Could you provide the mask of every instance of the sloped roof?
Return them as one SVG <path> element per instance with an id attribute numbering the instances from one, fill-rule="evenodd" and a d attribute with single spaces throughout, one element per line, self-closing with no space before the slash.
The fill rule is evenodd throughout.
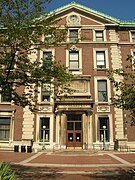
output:
<path id="1" fill-rule="evenodd" d="M 73 1 L 73 2 L 70 3 L 66 5 L 56 9 L 50 12 L 50 14 L 54 14 L 52 13 L 58 14 L 67 10 L 72 9 L 70 8 L 75 8 L 85 12 L 91 14 L 104 20 L 109 21 L 121 27 L 135 27 L 135 21 L 121 21 L 121 20 L 105 14 L 101 12 L 94 10 L 83 5 L 77 3 Z"/>

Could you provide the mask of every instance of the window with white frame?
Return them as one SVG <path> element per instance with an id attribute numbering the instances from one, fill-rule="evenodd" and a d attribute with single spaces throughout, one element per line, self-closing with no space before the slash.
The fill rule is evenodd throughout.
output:
<path id="1" fill-rule="evenodd" d="M 102 142 L 105 140 L 107 142 L 109 142 L 110 137 L 108 136 L 110 136 L 109 133 L 109 117 L 102 117 L 102 116 L 98 118 L 98 139 L 101 143 Z"/>
<path id="2" fill-rule="evenodd" d="M 69 69 L 74 70 L 78 70 L 79 68 L 79 51 L 69 51 Z"/>
<path id="3" fill-rule="evenodd" d="M 50 118 L 48 117 L 40 117 L 40 124 L 39 135 L 39 139 L 42 143 L 43 139 L 43 131 L 45 131 L 45 136 L 44 139 L 45 137 L 44 141 L 46 142 L 49 142 L 50 138 Z"/>
<path id="4" fill-rule="evenodd" d="M 103 31 L 96 31 L 95 33 L 96 37 L 96 41 L 104 41 L 104 36 Z"/>
<path id="5" fill-rule="evenodd" d="M 53 58 L 52 53 L 52 51 L 47 51 L 43 52 L 43 65 L 47 65 L 48 64 L 52 61 L 52 56 Z"/>
<path id="6" fill-rule="evenodd" d="M 107 86 L 107 80 L 99 80 L 97 81 L 98 91 L 98 102 L 107 102 L 108 100 Z"/>
<path id="7" fill-rule="evenodd" d="M 50 85 L 49 84 L 45 84 L 41 86 L 41 101 L 44 102 L 49 102 L 50 100 Z"/>
<path id="8" fill-rule="evenodd" d="M 96 51 L 96 65 L 98 69 L 106 68 L 106 62 L 105 55 L 105 51 Z"/>
<path id="9" fill-rule="evenodd" d="M 78 29 L 70 29 L 69 32 L 69 41 L 73 43 L 76 43 L 78 40 Z"/>
<path id="10" fill-rule="evenodd" d="M 10 135 L 10 124 L 11 118 L 9 117 L 0 117 L 0 141 L 9 141 Z"/>
<path id="11" fill-rule="evenodd" d="M 45 35 L 45 40 L 48 44 L 52 44 L 53 42 L 53 35 L 52 34 L 49 34 Z"/>
<path id="12" fill-rule="evenodd" d="M 135 42 L 135 32 L 131 32 L 132 43 L 133 42 Z"/>

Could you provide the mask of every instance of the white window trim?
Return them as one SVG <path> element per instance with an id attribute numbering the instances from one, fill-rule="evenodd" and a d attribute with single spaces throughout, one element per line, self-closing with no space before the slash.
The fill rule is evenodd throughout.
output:
<path id="1" fill-rule="evenodd" d="M 96 143 L 103 143 L 99 141 L 98 138 L 98 123 L 99 117 L 108 116 L 109 120 L 109 142 L 106 143 L 113 143 L 113 135 L 114 131 L 113 133 L 113 127 L 112 114 L 107 114 L 101 113 L 103 114 L 99 113 L 101 114 L 95 114 L 95 123 L 96 137 Z"/>
<path id="2" fill-rule="evenodd" d="M 135 31 L 129 31 L 130 42 L 133 43 L 135 43 L 135 42 L 132 41 L 132 33 L 135 33 Z"/>
<path id="3" fill-rule="evenodd" d="M 94 29 L 93 32 L 93 40 L 94 42 L 98 42 L 98 43 L 107 41 L 106 36 L 106 30 L 104 29 Z M 96 41 L 96 31 L 103 31 L 103 41 Z"/>
<path id="4" fill-rule="evenodd" d="M 72 43 L 70 40 L 70 30 L 78 30 L 78 41 L 80 41 L 81 35 L 81 29 L 76 27 L 77 28 L 69 28 L 68 31 L 67 38 L 67 42 Z"/>
<path id="5" fill-rule="evenodd" d="M 109 69 L 109 65 L 108 56 L 108 49 L 106 48 L 94 48 L 93 51 L 93 55 L 94 59 L 93 57 L 94 61 L 94 69 L 97 69 L 102 70 L 102 68 L 101 68 L 97 68 L 97 66 L 96 53 L 98 51 L 104 51 L 105 53 L 105 60 L 106 68 L 103 68 L 104 69 Z"/>
<path id="6" fill-rule="evenodd" d="M 14 120 L 13 122 L 14 118 L 14 112 L 9 113 L 7 112 L 4 113 L 3 111 L 1 114 L 0 112 L 0 117 L 9 117 L 10 119 L 10 128 L 9 132 L 10 130 L 9 136 L 9 140 L 5 141 L 7 140 L 3 141 L 5 140 L 0 140 L 0 143 L 5 142 L 3 143 L 8 142 L 9 143 L 13 141 L 14 129 Z"/>
<path id="7" fill-rule="evenodd" d="M 52 48 L 48 49 L 41 49 L 40 52 L 40 56 L 39 54 L 40 58 L 40 62 L 42 63 L 43 55 L 44 52 L 52 52 L 52 61 L 54 61 L 55 57 L 55 49 L 50 49 Z"/>
<path id="8" fill-rule="evenodd" d="M 55 49 L 49 48 L 51 49 L 41 49 L 40 52 L 40 59 L 41 65 L 43 61 L 42 60 L 44 51 L 45 52 L 52 52 L 52 61 L 56 60 L 55 59 Z M 47 103 L 53 102 L 53 92 L 50 96 L 50 101 L 49 102 L 47 101 L 48 102 L 41 101 L 41 91 L 41 87 L 38 87 L 38 90 L 40 93 L 38 93 L 38 102 L 42 103 L 40 102 L 44 103 L 42 102 Z M 53 88 L 52 86 L 51 88 Z"/>
<path id="9" fill-rule="evenodd" d="M 133 56 L 134 58 L 135 50 L 135 49 L 132 49 L 131 52 L 131 56 Z M 132 69 L 135 70 L 134 66 Z M 132 62 L 133 64 L 133 61 Z"/>
<path id="10" fill-rule="evenodd" d="M 40 114 L 37 114 L 36 121 L 36 142 L 39 143 L 40 143 L 39 133 L 40 129 L 40 118 L 44 117 L 49 118 L 50 118 L 50 130 L 49 134 L 50 132 L 49 136 L 50 138 L 48 142 L 46 142 L 47 144 L 50 143 L 50 144 L 53 143 L 53 130 L 54 126 L 53 119 L 53 115 L 46 115 L 42 114 L 44 115 Z"/>
<path id="11" fill-rule="evenodd" d="M 101 104 L 111 104 L 111 99 L 110 101 L 111 95 L 111 90 L 109 78 L 108 80 L 107 77 L 102 76 L 104 77 L 101 76 L 99 77 L 94 77 L 94 82 L 95 96 L 95 103 L 96 105 Z M 106 80 L 107 82 L 107 93 L 108 97 L 107 95 L 108 100 L 105 102 L 99 102 L 98 99 L 98 82 L 97 84 L 98 80 Z"/>
<path id="12" fill-rule="evenodd" d="M 71 70 L 73 74 L 82 74 L 82 49 L 80 48 L 76 48 L 75 50 L 78 51 L 79 53 L 79 68 L 76 70 L 72 69 L 74 70 L 70 69 L 69 68 L 69 52 L 70 50 L 67 50 L 66 51 L 66 67 L 70 70 Z M 75 49 L 70 49 L 72 50 L 70 51 L 75 51 L 73 50 Z"/>

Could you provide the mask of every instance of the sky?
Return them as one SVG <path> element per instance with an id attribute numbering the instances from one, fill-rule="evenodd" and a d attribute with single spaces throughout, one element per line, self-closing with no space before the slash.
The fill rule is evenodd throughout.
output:
<path id="1" fill-rule="evenodd" d="M 51 11 L 56 9 L 60 7 L 68 4 L 72 2 L 73 1 L 77 3 L 82 5 L 87 6 L 87 7 L 97 11 L 101 12 L 105 14 L 121 20 L 131 21 L 135 21 L 135 0 L 52 0 L 52 2 L 47 5 L 47 11 Z"/>

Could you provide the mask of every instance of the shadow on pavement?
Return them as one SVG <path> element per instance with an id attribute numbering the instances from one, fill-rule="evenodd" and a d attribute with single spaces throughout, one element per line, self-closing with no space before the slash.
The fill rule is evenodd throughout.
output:
<path id="1" fill-rule="evenodd" d="M 80 180 L 80 179 L 85 180 L 85 179 L 88 180 L 135 180 L 135 169 L 121 169 L 121 168 L 114 170 L 97 170 L 87 174 L 66 174 L 62 173 L 62 171 L 57 168 L 53 169 L 54 168 L 50 168 L 44 167 L 46 168 L 36 167 L 32 167 L 17 165 L 11 165 L 11 169 L 15 170 L 16 171 L 16 175 L 19 180 L 26 180 L 24 179 L 33 180 L 65 180 L 69 179 Z M 91 171 L 86 171 L 89 172 Z"/>

